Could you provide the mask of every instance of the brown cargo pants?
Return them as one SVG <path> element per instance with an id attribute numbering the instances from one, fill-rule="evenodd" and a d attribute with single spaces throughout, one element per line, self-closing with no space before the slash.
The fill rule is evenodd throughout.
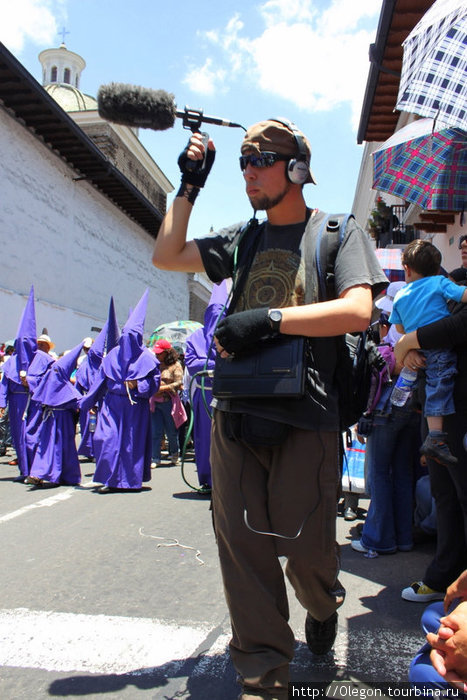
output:
<path id="1" fill-rule="evenodd" d="M 226 414 L 216 410 L 212 427 L 211 458 L 213 488 L 212 494 L 214 519 L 226 599 L 230 613 L 232 629 L 230 652 L 245 693 L 250 690 L 265 698 L 287 698 L 288 669 L 294 650 L 294 635 L 288 623 L 289 610 L 283 571 L 279 557 L 287 557 L 285 572 L 301 605 L 321 622 L 331 616 L 343 601 L 345 593 L 338 580 L 339 564 L 339 550 L 336 541 L 336 517 L 340 478 L 338 463 L 338 432 L 320 432 L 291 428 L 283 444 L 273 447 L 253 446 L 226 436 Z M 283 535 L 279 537 L 253 532 L 251 528 L 259 532 Z"/>

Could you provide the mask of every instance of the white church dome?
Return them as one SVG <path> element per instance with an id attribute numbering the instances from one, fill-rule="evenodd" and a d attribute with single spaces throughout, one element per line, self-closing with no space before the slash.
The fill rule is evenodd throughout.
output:
<path id="1" fill-rule="evenodd" d="M 86 65 L 84 59 L 77 54 L 68 50 L 63 42 L 59 48 L 46 49 L 39 54 L 39 61 L 41 62 L 43 71 L 42 82 L 44 88 L 60 105 L 66 112 L 97 110 L 97 100 L 93 97 L 84 93 L 79 89 L 81 74 Z"/>

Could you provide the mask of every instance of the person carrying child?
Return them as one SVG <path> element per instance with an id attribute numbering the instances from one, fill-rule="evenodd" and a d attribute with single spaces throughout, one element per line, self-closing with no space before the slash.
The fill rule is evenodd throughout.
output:
<path id="1" fill-rule="evenodd" d="M 418 239 L 409 243 L 404 250 L 401 257 L 407 284 L 395 296 L 393 308 L 389 319 L 400 333 L 408 333 L 417 329 L 421 326 L 443 318 L 449 315 L 448 300 L 467 303 L 467 290 L 440 274 L 441 252 L 428 241 Z M 457 371 L 456 364 L 456 355 L 452 349 L 424 350 L 426 378 L 424 414 L 426 418 L 429 432 L 420 449 L 421 453 L 447 466 L 456 464 L 458 460 L 451 452 L 446 441 L 447 436 L 443 429 L 443 417 L 455 413 L 453 398 L 454 377 Z"/>

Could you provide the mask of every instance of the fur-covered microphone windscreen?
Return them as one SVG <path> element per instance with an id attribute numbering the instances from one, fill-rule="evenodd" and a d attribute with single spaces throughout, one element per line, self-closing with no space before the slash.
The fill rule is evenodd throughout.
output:
<path id="1" fill-rule="evenodd" d="M 156 130 L 164 130 L 174 126 L 176 116 L 176 107 L 174 99 L 174 95 L 163 90 L 154 90 L 128 84 L 118 83 L 111 83 L 100 87 L 97 95 L 98 109 L 100 116 L 109 121 L 129 126 L 148 128 Z"/>

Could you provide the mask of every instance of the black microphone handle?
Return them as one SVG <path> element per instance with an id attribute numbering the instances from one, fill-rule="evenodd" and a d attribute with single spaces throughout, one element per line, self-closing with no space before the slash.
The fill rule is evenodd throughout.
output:
<path id="1" fill-rule="evenodd" d="M 175 116 L 187 122 L 187 126 L 189 127 L 190 119 L 190 113 L 195 115 L 194 121 L 198 120 L 201 123 L 208 123 L 221 126 L 225 126 L 235 128 L 240 128 L 246 131 L 245 127 L 240 124 L 227 120 L 217 117 L 206 115 L 196 110 L 191 110 L 190 108 L 186 107 L 184 111 L 175 110 Z"/>
<path id="2" fill-rule="evenodd" d="M 202 170 L 205 166 L 207 157 L 208 146 L 209 136 L 206 132 L 201 132 L 202 140 L 204 148 L 204 156 L 202 161 L 196 161 L 187 159 L 186 165 L 185 167 L 191 172 L 198 171 Z"/>

